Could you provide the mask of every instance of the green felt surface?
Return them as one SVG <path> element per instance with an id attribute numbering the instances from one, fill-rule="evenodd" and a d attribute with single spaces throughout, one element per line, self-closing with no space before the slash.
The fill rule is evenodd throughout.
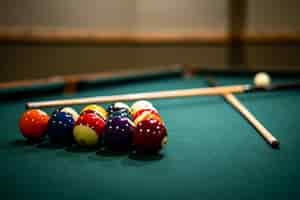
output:
<path id="1" fill-rule="evenodd" d="M 261 138 L 253 127 L 219 96 L 209 97 L 194 97 L 151 101 L 158 109 L 165 120 L 169 133 L 169 143 L 164 150 L 162 159 L 135 160 L 126 155 L 114 156 L 97 155 L 95 151 L 79 152 L 70 152 L 63 148 L 50 148 L 27 144 L 23 139 L 18 129 L 18 120 L 24 109 L 24 105 L 26 101 L 101 95 L 109 95 L 126 93 L 170 89 L 200 87 L 208 86 L 201 75 L 190 79 L 185 79 L 178 77 L 165 77 L 161 79 L 141 82 L 132 82 L 120 85 L 109 85 L 80 92 L 74 95 L 52 94 L 48 96 L 1 102 L 0 109 L 1 114 L 0 135 L 0 191 L 2 199 L 142 199 L 286 199 L 295 198 L 300 195 L 300 150 L 298 146 L 300 139 L 300 125 L 298 116 L 300 109 L 300 90 L 273 92 L 241 94 L 237 96 L 281 142 L 280 149 L 273 149 Z M 242 83 L 247 83 L 251 82 L 251 76 L 228 76 L 219 74 L 216 78 L 223 84 Z M 300 78 L 276 77 L 275 82 L 300 80 Z M 50 113 L 53 109 L 47 108 L 46 111 Z M 80 105 L 74 108 L 81 109 Z"/>

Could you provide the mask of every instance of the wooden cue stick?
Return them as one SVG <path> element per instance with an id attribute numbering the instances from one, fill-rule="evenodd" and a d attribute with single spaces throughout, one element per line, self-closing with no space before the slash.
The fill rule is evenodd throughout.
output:
<path id="1" fill-rule="evenodd" d="M 68 99 L 58 100 L 46 101 L 34 102 L 30 102 L 26 104 L 26 108 L 36 108 L 56 106 L 62 106 L 73 105 L 84 104 L 101 103 L 108 102 L 125 101 L 129 101 L 145 99 L 155 99 L 166 98 L 183 97 L 203 95 L 220 95 L 226 93 L 241 93 L 248 90 L 252 86 L 246 85 L 234 85 L 230 86 L 223 86 L 211 88 L 212 87 L 206 88 L 182 89 L 174 90 L 161 91 L 129 94 L 118 95 L 106 96 L 101 96 L 82 98 Z"/>
<path id="2" fill-rule="evenodd" d="M 277 147 L 279 146 L 279 142 L 270 132 L 270 131 L 265 128 L 255 117 L 233 94 L 229 93 L 227 94 L 223 94 L 223 97 L 247 119 L 257 130 L 266 141 L 273 147 Z"/>
<path id="3" fill-rule="evenodd" d="M 270 131 L 265 128 L 255 117 L 233 94 L 229 93 L 225 93 L 227 94 L 223 94 L 224 99 L 228 102 L 245 117 L 257 130 L 260 134 L 272 147 L 276 148 L 279 146 L 279 142 L 270 132 Z M 212 80 L 208 80 L 212 85 L 216 85 L 216 82 Z"/>

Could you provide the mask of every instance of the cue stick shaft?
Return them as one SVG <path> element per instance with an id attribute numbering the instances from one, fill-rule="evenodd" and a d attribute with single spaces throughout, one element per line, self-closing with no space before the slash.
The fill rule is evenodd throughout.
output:
<path id="1" fill-rule="evenodd" d="M 232 94 L 228 93 L 229 94 L 223 94 L 223 96 L 227 102 L 228 102 L 244 116 L 257 130 L 266 141 L 273 147 L 278 147 L 279 143 L 279 142 L 270 132 L 270 131 L 265 128 L 254 116 L 236 97 Z"/>
<path id="2" fill-rule="evenodd" d="M 251 124 L 251 125 L 255 127 L 256 129 L 265 140 L 273 147 L 277 147 L 279 146 L 279 142 L 270 132 L 270 131 L 265 128 L 255 117 L 232 93 L 225 93 L 223 94 L 222 94 L 225 100 L 232 105 L 235 109 L 239 111 L 241 115 L 243 115 Z M 206 78 L 209 84 L 215 87 L 217 86 L 217 81 L 211 78 Z"/>
<path id="3" fill-rule="evenodd" d="M 233 85 L 231 86 L 223 86 L 211 88 L 212 87 L 206 88 L 182 89 L 176 90 L 159 91 L 153 92 L 138 93 L 130 94 L 117 95 L 107 96 L 101 96 L 81 98 L 70 99 L 56 100 L 49 101 L 31 102 L 27 103 L 26 106 L 28 108 L 39 108 L 43 107 L 62 106 L 84 104 L 103 103 L 107 102 L 126 101 L 131 101 L 145 99 L 160 99 L 165 98 L 186 97 L 190 96 L 211 95 L 219 95 L 227 93 L 242 93 L 250 87 L 249 85 Z"/>

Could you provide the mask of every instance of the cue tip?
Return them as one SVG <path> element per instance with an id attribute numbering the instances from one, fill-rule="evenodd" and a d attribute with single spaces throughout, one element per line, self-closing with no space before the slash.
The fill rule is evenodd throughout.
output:
<path id="1" fill-rule="evenodd" d="M 30 103 L 26 103 L 25 106 L 26 111 L 27 110 L 32 108 L 31 104 Z"/>
<path id="2" fill-rule="evenodd" d="M 280 142 L 277 140 L 275 140 L 271 142 L 271 144 L 272 148 L 277 149 L 279 149 Z"/>

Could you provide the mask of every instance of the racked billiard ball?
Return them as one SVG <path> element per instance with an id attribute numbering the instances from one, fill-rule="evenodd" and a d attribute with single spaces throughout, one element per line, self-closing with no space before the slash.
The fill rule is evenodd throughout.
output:
<path id="1" fill-rule="evenodd" d="M 120 151 L 128 150 L 132 140 L 132 134 L 134 133 L 135 129 L 135 124 L 127 117 L 118 116 L 114 116 L 114 117 L 108 119 L 106 123 L 103 140 L 105 147 L 106 147 L 111 150 Z"/>
<path id="2" fill-rule="evenodd" d="M 80 114 L 91 112 L 95 112 L 96 113 L 100 116 L 101 116 L 105 121 L 108 115 L 107 111 L 101 106 L 96 104 L 91 104 L 89 105 L 88 105 L 81 110 Z"/>
<path id="3" fill-rule="evenodd" d="M 85 113 L 81 114 L 76 123 L 73 129 L 73 134 L 75 142 L 81 146 L 91 147 L 97 145 L 99 141 L 102 137 L 105 125 L 105 120 L 97 114 L 92 112 L 87 112 L 89 113 Z"/>
<path id="4" fill-rule="evenodd" d="M 65 112 L 71 114 L 74 120 L 77 121 L 77 120 L 79 116 L 79 115 L 76 110 L 70 107 L 64 107 L 59 110 L 61 112 Z"/>
<path id="5" fill-rule="evenodd" d="M 109 115 L 108 119 L 116 116 L 126 117 L 132 120 L 132 116 L 130 112 L 126 109 L 121 109 L 116 111 L 115 111 L 109 114 Z"/>
<path id="6" fill-rule="evenodd" d="M 132 107 L 132 115 L 134 119 L 135 119 L 137 115 L 140 115 L 138 114 L 144 111 L 142 110 L 152 110 L 157 112 L 158 113 L 157 109 L 149 102 L 147 101 L 139 101 L 135 103 L 134 103 Z"/>
<path id="7" fill-rule="evenodd" d="M 161 149 L 167 142 L 167 131 L 163 123 L 155 119 L 147 119 L 138 123 L 136 127 L 135 131 L 133 135 L 133 143 L 134 147 L 137 152 L 148 153 L 158 153 Z"/>
<path id="8" fill-rule="evenodd" d="M 63 109 L 60 109 L 55 112 L 54 112 L 50 118 L 48 125 L 47 133 L 49 138 L 52 143 L 65 144 L 69 144 L 73 142 L 73 137 L 72 133 L 73 127 L 76 121 L 71 113 L 60 111 Z"/>
<path id="9" fill-rule="evenodd" d="M 135 102 L 134 102 L 131 107 L 131 109 L 134 110 L 132 111 L 137 110 L 141 108 L 150 107 L 154 107 L 153 104 L 148 101 L 144 100 L 140 100 Z"/>
<path id="10" fill-rule="evenodd" d="M 115 102 L 117 103 L 110 104 L 107 108 L 107 112 L 110 114 L 117 111 L 121 110 L 125 110 L 124 109 L 128 111 L 129 113 L 131 112 L 131 108 L 126 104 L 122 102 Z"/>
<path id="11" fill-rule="evenodd" d="M 132 116 L 134 120 L 138 117 L 144 112 L 147 111 L 151 113 L 155 114 L 159 116 L 159 115 L 158 111 L 154 108 L 146 107 L 148 108 L 142 108 L 133 113 Z"/>
<path id="12" fill-rule="evenodd" d="M 164 123 L 160 115 L 156 112 L 152 110 L 142 110 L 144 111 L 140 113 L 135 117 L 134 122 L 135 124 L 139 124 L 138 123 L 143 121 L 147 119 L 155 119 L 159 121 L 164 124 Z"/>
<path id="13" fill-rule="evenodd" d="M 32 109 L 24 112 L 21 117 L 19 123 L 19 127 L 21 132 L 24 137 L 28 139 L 33 141 L 37 141 L 39 140 L 46 135 L 46 133 L 49 117 L 45 112 L 39 109 Z"/>

